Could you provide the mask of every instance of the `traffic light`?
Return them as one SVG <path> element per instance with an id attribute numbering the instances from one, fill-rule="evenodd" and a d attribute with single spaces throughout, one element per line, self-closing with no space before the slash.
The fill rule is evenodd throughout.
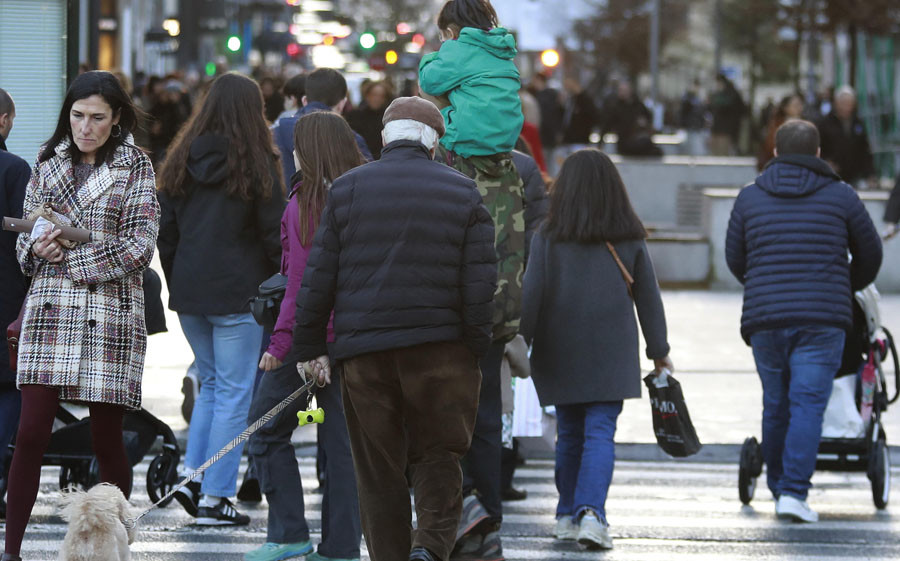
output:
<path id="1" fill-rule="evenodd" d="M 394 50 L 388 50 L 385 54 L 385 62 L 389 65 L 393 65 L 397 63 L 399 58 L 398 53 Z"/>
<path id="2" fill-rule="evenodd" d="M 241 50 L 242 44 L 240 37 L 236 35 L 232 35 L 227 39 L 226 46 L 229 51 L 235 53 Z"/>
<path id="3" fill-rule="evenodd" d="M 548 68 L 553 68 L 557 66 L 560 62 L 560 56 L 558 52 L 554 49 L 547 49 L 541 53 L 541 61 L 544 66 Z"/>
<path id="4" fill-rule="evenodd" d="M 367 31 L 360 35 L 359 40 L 359 46 L 365 50 L 369 50 L 374 48 L 377 43 L 376 35 L 371 31 Z"/>
<path id="5" fill-rule="evenodd" d="M 290 58 L 294 59 L 298 57 L 302 52 L 302 48 L 299 44 L 295 43 L 289 43 L 286 47 L 286 53 Z"/>

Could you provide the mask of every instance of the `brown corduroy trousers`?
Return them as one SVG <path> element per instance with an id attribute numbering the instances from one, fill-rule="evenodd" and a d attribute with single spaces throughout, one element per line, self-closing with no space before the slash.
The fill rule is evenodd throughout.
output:
<path id="1" fill-rule="evenodd" d="M 425 547 L 441 560 L 447 560 L 454 545 L 462 504 L 462 476 L 459 461 L 469 448 L 477 410 L 481 375 L 475 356 L 461 342 L 443 342 L 365 354 L 344 361 L 341 381 L 344 405 L 358 487 L 361 521 L 371 561 L 404 561 L 413 547 Z M 407 466 L 414 491 L 418 528 L 412 528 Z"/>

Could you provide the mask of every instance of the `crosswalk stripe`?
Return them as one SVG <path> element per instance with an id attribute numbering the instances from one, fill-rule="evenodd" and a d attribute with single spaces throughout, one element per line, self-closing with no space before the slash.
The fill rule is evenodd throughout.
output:
<path id="1" fill-rule="evenodd" d="M 870 484 L 864 473 L 816 472 L 809 501 L 821 514 L 821 523 L 810 525 L 791 525 L 775 519 L 773 501 L 761 477 L 753 506 L 743 507 L 737 499 L 737 464 L 705 464 L 682 462 L 642 462 L 618 461 L 606 506 L 616 549 L 602 555 L 605 561 L 746 561 L 764 558 L 797 561 L 840 560 L 863 557 L 877 561 L 900 558 L 900 521 L 876 510 L 872 504 Z M 249 527 L 198 528 L 177 503 L 153 512 L 141 522 L 141 536 L 132 548 L 135 560 L 238 559 L 265 541 L 268 510 L 265 501 L 256 506 L 237 502 L 237 509 L 251 517 Z M 504 554 L 509 561 L 596 560 L 599 553 L 585 551 L 576 544 L 553 540 L 557 499 L 553 460 L 530 460 L 516 472 L 515 485 L 528 491 L 526 500 L 504 503 Z M 41 478 L 41 489 L 23 549 L 29 561 L 55 560 L 66 528 L 59 516 L 58 467 L 44 467 Z M 322 496 L 316 492 L 315 458 L 298 457 L 306 514 L 314 544 L 320 540 Z M 150 505 L 145 482 L 150 455 L 134 468 L 135 486 L 132 502 L 140 508 Z M 246 468 L 246 457 L 241 460 L 241 472 Z M 900 475 L 900 468 L 893 468 L 892 475 Z"/>

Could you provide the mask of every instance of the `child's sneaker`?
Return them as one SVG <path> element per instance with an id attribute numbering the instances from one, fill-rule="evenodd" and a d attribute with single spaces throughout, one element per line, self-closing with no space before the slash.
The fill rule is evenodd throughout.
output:
<path id="1" fill-rule="evenodd" d="M 200 506 L 198 512 L 195 524 L 202 526 L 245 525 L 249 524 L 250 516 L 238 512 L 227 498 L 222 498 L 217 505 L 213 507 L 205 506 Z"/>
<path id="2" fill-rule="evenodd" d="M 314 548 L 309 540 L 303 542 L 287 544 L 281 544 L 269 542 L 263 544 L 260 548 L 250 551 L 244 555 L 244 561 L 280 561 L 309 554 Z"/>
<path id="3" fill-rule="evenodd" d="M 563 516 L 557 520 L 555 535 L 558 540 L 576 540 L 578 536 L 579 528 L 578 524 L 576 524 L 571 516 Z"/>
<path id="4" fill-rule="evenodd" d="M 577 537 L 578 543 L 587 547 L 587 549 L 613 549 L 613 543 L 608 531 L 607 526 L 600 521 L 595 513 L 588 511 L 581 519 Z"/>

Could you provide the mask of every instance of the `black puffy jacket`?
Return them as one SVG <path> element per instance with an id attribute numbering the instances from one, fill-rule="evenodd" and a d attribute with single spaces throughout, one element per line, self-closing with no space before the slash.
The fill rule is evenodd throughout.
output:
<path id="1" fill-rule="evenodd" d="M 856 193 L 834 173 L 825 162 L 812 156 L 786 155 L 772 160 L 755 182 L 741 191 L 732 210 L 726 241 L 726 260 L 731 271 L 744 286 L 744 299 L 741 332 L 747 342 L 753 333 L 761 330 L 802 325 L 831 325 L 849 330 L 852 322 L 852 291 L 862 289 L 876 278 L 882 259 L 881 242 L 870 217 Z M 852 257 L 852 264 L 848 258 L 848 249 Z"/>
<path id="2" fill-rule="evenodd" d="M 305 361 L 326 354 L 326 326 L 333 307 L 335 339 L 330 355 L 334 359 L 344 359 L 372 352 L 407 347 L 430 342 L 463 341 L 476 357 L 484 355 L 491 344 L 492 302 L 497 280 L 493 222 L 472 180 L 450 168 L 431 160 L 428 151 L 417 141 L 396 141 L 384 147 L 381 160 L 353 169 L 333 182 L 298 293 L 291 359 Z"/>

